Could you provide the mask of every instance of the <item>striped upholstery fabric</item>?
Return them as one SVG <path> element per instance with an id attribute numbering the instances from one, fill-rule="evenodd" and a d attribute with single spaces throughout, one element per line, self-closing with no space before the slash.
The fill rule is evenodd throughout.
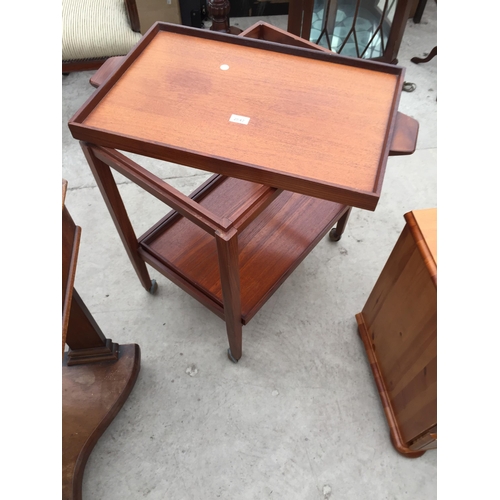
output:
<path id="1" fill-rule="evenodd" d="M 126 55 L 141 37 L 140 33 L 132 32 L 124 0 L 62 0 L 62 61 L 69 61 L 93 59 L 122 55 Z"/>

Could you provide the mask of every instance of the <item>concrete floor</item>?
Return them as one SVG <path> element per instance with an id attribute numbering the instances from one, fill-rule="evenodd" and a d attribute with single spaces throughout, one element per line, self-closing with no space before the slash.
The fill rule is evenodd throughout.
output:
<path id="1" fill-rule="evenodd" d="M 429 1 L 420 25 L 409 21 L 399 54 L 399 64 L 407 68 L 405 80 L 417 84 L 415 92 L 402 94 L 399 110 L 421 122 L 417 151 L 411 156 L 389 158 L 381 198 L 375 213 L 354 209 L 342 241 L 334 244 L 325 237 L 247 326 L 243 327 L 243 358 L 235 365 L 226 357 L 227 341 L 224 322 L 154 270 L 150 273 L 159 283 L 158 293 L 152 297 L 141 287 L 124 250 L 77 141 L 70 136 L 67 122 L 94 90 L 87 82 L 92 73 L 84 72 L 62 77 L 63 112 L 62 121 L 63 164 L 62 175 L 69 183 L 66 204 L 76 223 L 83 228 L 75 286 L 105 334 L 119 344 L 138 343 L 142 350 L 142 363 L 138 381 L 125 405 L 93 449 L 84 474 L 83 499 L 259 500 L 264 499 L 308 500 L 343 499 L 436 499 L 437 451 L 430 451 L 414 461 L 400 456 L 390 444 L 388 427 L 362 344 L 357 334 L 355 316 L 362 308 L 403 227 L 405 212 L 436 206 L 436 162 L 437 58 L 421 66 L 410 63 L 411 56 L 421 56 L 436 45 L 436 5 Z M 121 192 L 138 235 L 165 214 L 165 206 L 117 174 Z M 148 160 L 141 163 L 187 194 L 209 175 L 189 168 Z"/>

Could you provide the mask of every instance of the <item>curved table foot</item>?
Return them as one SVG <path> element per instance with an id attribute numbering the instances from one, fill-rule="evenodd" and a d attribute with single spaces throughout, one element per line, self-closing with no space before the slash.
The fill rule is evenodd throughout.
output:
<path id="1" fill-rule="evenodd" d="M 412 62 L 416 64 L 424 63 L 428 62 L 432 59 L 437 55 L 437 46 L 431 50 L 431 51 L 425 58 L 421 58 L 415 57 L 411 59 L 411 63 Z"/>
<path id="2" fill-rule="evenodd" d="M 62 445 L 62 500 L 82 500 L 82 482 L 84 470 L 89 456 L 98 440 L 121 409 L 135 384 L 140 368 L 140 347 L 136 344 L 120 345 L 118 360 L 67 367 L 66 354 L 63 360 L 62 375 Z"/>

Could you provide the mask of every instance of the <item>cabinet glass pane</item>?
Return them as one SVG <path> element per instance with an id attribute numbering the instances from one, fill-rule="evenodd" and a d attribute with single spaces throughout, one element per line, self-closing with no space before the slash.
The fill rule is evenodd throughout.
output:
<path id="1" fill-rule="evenodd" d="M 370 59 L 379 57 L 383 55 L 387 42 L 398 0 L 314 0 L 310 41 L 346 56 Z"/>

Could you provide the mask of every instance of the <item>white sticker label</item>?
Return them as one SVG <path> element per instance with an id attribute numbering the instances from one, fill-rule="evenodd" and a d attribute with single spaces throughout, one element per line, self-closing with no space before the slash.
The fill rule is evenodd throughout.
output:
<path id="1" fill-rule="evenodd" d="M 238 123 L 246 125 L 249 123 L 250 119 L 249 117 L 242 116 L 240 115 L 232 114 L 229 120 L 231 122 Z"/>

